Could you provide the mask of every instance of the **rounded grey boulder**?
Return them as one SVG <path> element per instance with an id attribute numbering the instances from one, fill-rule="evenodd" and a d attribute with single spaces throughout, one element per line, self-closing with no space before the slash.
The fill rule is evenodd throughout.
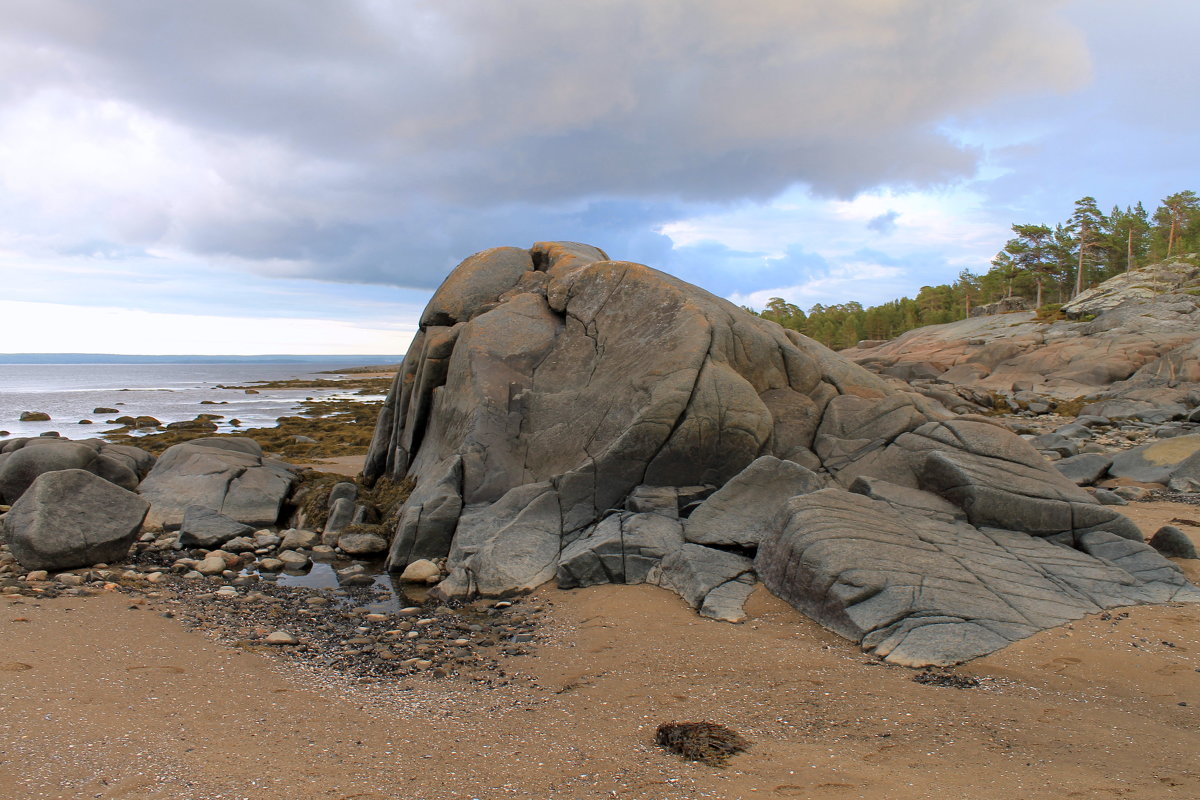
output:
<path id="1" fill-rule="evenodd" d="M 1187 535 L 1178 527 L 1167 525 L 1160 528 L 1149 540 L 1149 545 L 1166 557 L 1192 559 L 1200 558 L 1195 545 Z"/>
<path id="2" fill-rule="evenodd" d="M 143 498 L 85 470 L 69 469 L 44 473 L 38 476 L 2 520 L 12 553 L 26 569 L 59 570 L 123 560 L 137 536 L 150 505 Z"/>
<path id="3" fill-rule="evenodd" d="M 86 470 L 124 489 L 132 490 L 137 486 L 140 469 L 154 460 L 149 454 L 135 447 L 108 445 L 95 440 L 75 441 L 54 437 L 40 437 L 10 443 L 6 446 L 7 456 L 0 464 L 0 501 L 11 504 L 19 498 L 40 474 L 59 470 L 74 469 Z"/>

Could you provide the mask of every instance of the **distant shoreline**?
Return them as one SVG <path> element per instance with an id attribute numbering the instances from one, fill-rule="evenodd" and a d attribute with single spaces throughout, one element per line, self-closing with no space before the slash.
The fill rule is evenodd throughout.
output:
<path id="1" fill-rule="evenodd" d="M 403 359 L 402 355 L 357 354 L 343 355 L 304 355 L 282 354 L 244 355 L 153 355 L 65 353 L 0 353 L 0 364 L 35 365 L 122 364 L 132 365 L 145 364 L 345 364 L 357 367 L 364 365 L 397 364 Z"/>

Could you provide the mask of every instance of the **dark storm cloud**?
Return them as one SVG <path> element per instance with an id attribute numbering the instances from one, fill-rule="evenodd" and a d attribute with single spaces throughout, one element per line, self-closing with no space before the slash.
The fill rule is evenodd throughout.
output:
<path id="1" fill-rule="evenodd" d="M 691 204 L 767 198 L 794 184 L 841 197 L 878 185 L 927 185 L 971 174 L 979 154 L 938 134 L 939 121 L 1029 90 L 1067 90 L 1087 75 L 1087 56 L 1081 39 L 1045 1 L 856 0 L 822 3 L 670 0 L 579 3 L 463 0 L 387 3 L 380 0 L 207 0 L 199 3 L 35 1 L 7 3 L 0 35 L 0 116 L 12 120 L 47 97 L 142 116 L 129 129 L 163 124 L 186 145 L 146 172 L 177 171 L 169 186 L 125 187 L 116 220 L 101 185 L 85 240 L 107 235 L 115 246 L 175 246 L 200 254 L 228 254 L 314 277 L 432 286 L 457 259 L 479 247 L 547 238 L 590 238 L 620 257 L 644 258 L 666 246 L 652 228 Z M 23 213 L 51 215 L 63 204 L 44 197 Z M 38 219 L 32 228 L 54 228 L 55 219 Z M 171 193 L 208 200 L 178 202 Z"/>

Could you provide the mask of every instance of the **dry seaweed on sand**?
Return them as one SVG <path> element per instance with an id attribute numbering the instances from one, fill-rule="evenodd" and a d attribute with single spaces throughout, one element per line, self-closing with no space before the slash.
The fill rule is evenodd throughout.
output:
<path id="1" fill-rule="evenodd" d="M 659 725 L 656 732 L 655 743 L 687 760 L 698 761 L 710 766 L 721 767 L 725 766 L 733 755 L 745 751 L 749 746 L 749 742 L 736 732 L 721 724 L 706 722 L 681 723 L 672 722 Z"/>

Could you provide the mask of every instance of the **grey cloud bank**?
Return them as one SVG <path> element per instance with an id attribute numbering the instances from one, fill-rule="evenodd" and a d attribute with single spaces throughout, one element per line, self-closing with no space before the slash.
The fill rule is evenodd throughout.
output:
<path id="1" fill-rule="evenodd" d="M 98 3 L 40 0 L 7 3 L 0 38 L 0 150 L 7 156 L 0 168 L 0 247 L 28 254 L 77 252 L 81 246 L 176 250 L 199 256 L 236 258 L 261 275 L 433 287 L 462 256 L 481 247 L 551 238 L 589 239 L 621 256 L 669 266 L 671 242 L 654 231 L 663 223 L 739 201 L 764 201 L 797 184 L 820 196 L 845 197 L 878 186 L 926 187 L 973 176 L 982 152 L 944 134 L 942 122 L 1030 92 L 1058 94 L 1082 87 L 1092 70 L 1083 34 L 1059 15 L 1063 3 L 1021 2 L 640 2 L 311 2 Z M 882 233 L 897 221 L 891 216 L 872 226 Z"/>

